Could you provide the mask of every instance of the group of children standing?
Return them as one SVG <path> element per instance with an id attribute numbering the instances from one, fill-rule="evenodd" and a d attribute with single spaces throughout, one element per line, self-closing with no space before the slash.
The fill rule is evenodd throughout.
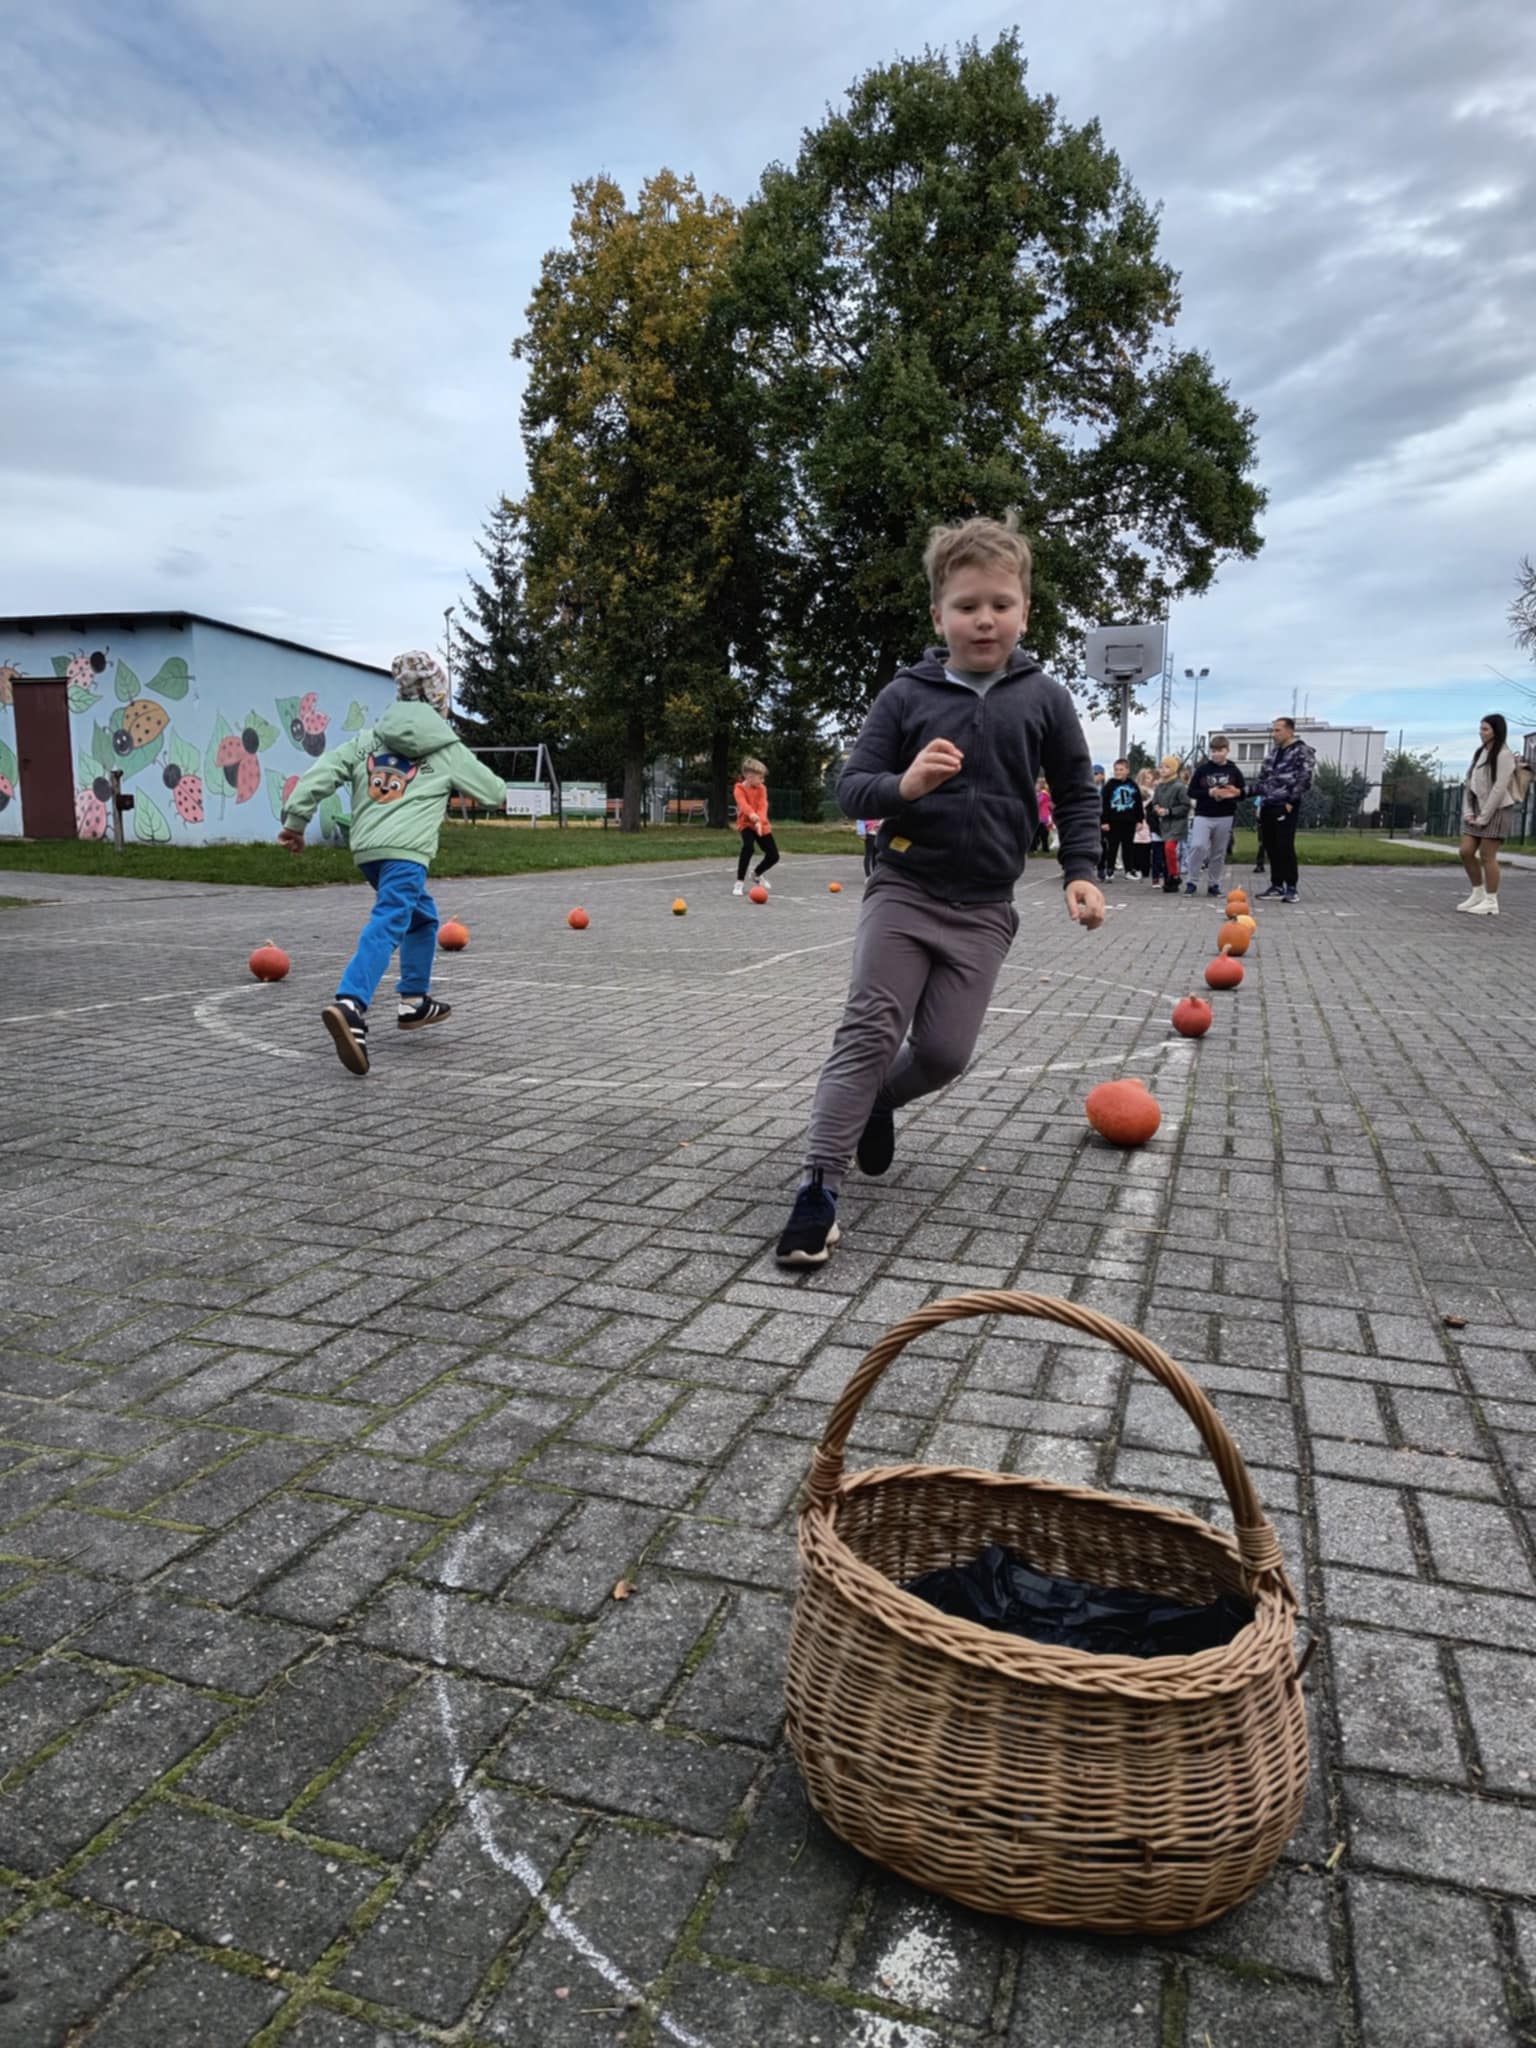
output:
<path id="1" fill-rule="evenodd" d="M 1165 756 L 1158 771 L 1145 767 L 1133 779 L 1126 759 L 1117 760 L 1108 780 L 1101 765 L 1095 764 L 1092 775 L 1100 795 L 1102 848 L 1098 880 L 1113 883 L 1119 866 L 1131 880 L 1161 882 L 1164 893 L 1194 895 L 1203 878 L 1208 896 L 1221 894 L 1226 859 L 1231 847 L 1237 807 L 1247 793 L 1243 772 L 1230 761 L 1230 741 L 1220 734 L 1212 738 L 1206 758 L 1189 768 L 1175 755 Z"/>

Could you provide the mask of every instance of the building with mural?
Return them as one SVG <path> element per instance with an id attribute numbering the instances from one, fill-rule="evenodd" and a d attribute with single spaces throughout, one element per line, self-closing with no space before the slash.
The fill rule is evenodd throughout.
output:
<path id="1" fill-rule="evenodd" d="M 285 793 L 316 756 L 374 721 L 394 697 L 389 671 L 185 611 L 0 617 L 0 836 L 103 838 L 111 833 L 112 771 L 135 802 L 123 820 L 128 838 L 142 842 L 198 844 L 271 838 Z M 344 791 L 324 802 L 317 819 L 323 837 L 336 842 L 346 834 L 346 797 Z"/>

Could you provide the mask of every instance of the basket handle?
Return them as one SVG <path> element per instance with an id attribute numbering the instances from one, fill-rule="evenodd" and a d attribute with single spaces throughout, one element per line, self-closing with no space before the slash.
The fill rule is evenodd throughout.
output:
<path id="1" fill-rule="evenodd" d="M 1056 1297 L 1010 1290 L 978 1290 L 927 1305 L 892 1327 L 868 1352 L 845 1386 L 814 1455 L 806 1487 L 807 1504 L 830 1507 L 843 1474 L 843 1455 L 848 1436 L 863 1403 L 895 1358 L 921 1333 L 955 1320 L 992 1314 L 1039 1318 L 1062 1324 L 1106 1342 L 1148 1371 L 1178 1402 L 1197 1429 L 1219 1475 L 1233 1514 L 1236 1540 L 1244 1567 L 1252 1574 L 1284 1571 L 1283 1555 L 1271 1524 L 1264 1514 L 1245 1462 L 1221 1418 L 1197 1382 L 1161 1348 L 1127 1325 L 1094 1310 Z"/>

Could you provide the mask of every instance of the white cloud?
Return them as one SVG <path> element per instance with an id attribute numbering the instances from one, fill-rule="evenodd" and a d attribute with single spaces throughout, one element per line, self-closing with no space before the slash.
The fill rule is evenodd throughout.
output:
<path id="1" fill-rule="evenodd" d="M 587 4 L 554 11 L 475 0 L 170 0 L 66 0 L 48 13 L 12 11 L 0 36 L 10 121 L 0 365 L 12 401 L 0 416 L 0 500 L 9 508 L 0 611 L 184 604 L 376 659 L 435 634 L 443 605 L 460 593 L 486 505 L 520 480 L 519 371 L 507 355 L 545 250 L 565 237 L 572 182 L 607 168 L 629 189 L 664 162 L 739 200 L 867 67 L 973 34 L 987 44 L 1017 16 L 941 0 L 780 0 L 660 0 L 644 11 Z M 1177 665 L 1208 666 L 1211 716 L 1264 715 L 1309 696 L 1323 716 L 1384 698 L 1458 733 L 1490 667 L 1513 668 L 1503 618 L 1516 560 L 1535 545 L 1536 427 L 1528 338 L 1536 329 L 1536 262 L 1531 255 L 1536 15 L 1501 0 L 1407 0 L 1384 14 L 1316 0 L 1264 11 L 1235 0 L 1102 0 L 1092 8 L 1037 14 L 1026 34 L 1032 81 L 1076 121 L 1097 115 L 1142 192 L 1163 202 L 1163 249 L 1184 275 L 1182 330 L 1259 413 L 1268 546 L 1172 622 Z"/>

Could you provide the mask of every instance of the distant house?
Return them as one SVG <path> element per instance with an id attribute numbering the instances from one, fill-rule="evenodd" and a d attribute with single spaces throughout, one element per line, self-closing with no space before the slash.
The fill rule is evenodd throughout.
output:
<path id="1" fill-rule="evenodd" d="M 1387 731 L 1363 725 L 1332 725 L 1324 719 L 1297 718 L 1296 735 L 1313 749 L 1318 764 L 1331 764 L 1347 777 L 1357 772 L 1363 777 L 1368 788 L 1363 810 L 1376 811 L 1381 801 L 1380 787 L 1384 769 Z M 1271 720 L 1229 722 L 1221 728 L 1231 741 L 1233 756 L 1251 781 L 1272 745 Z"/>
<path id="2" fill-rule="evenodd" d="M 284 791 L 312 760 L 347 734 L 369 727 L 394 696 L 389 671 L 215 619 L 177 610 L 0 617 L 0 836 L 101 838 L 108 833 L 112 771 L 135 801 L 124 830 L 139 842 L 196 844 L 267 839 L 274 835 Z M 346 803 L 340 795 L 322 805 L 318 825 L 328 839 L 341 837 Z"/>

